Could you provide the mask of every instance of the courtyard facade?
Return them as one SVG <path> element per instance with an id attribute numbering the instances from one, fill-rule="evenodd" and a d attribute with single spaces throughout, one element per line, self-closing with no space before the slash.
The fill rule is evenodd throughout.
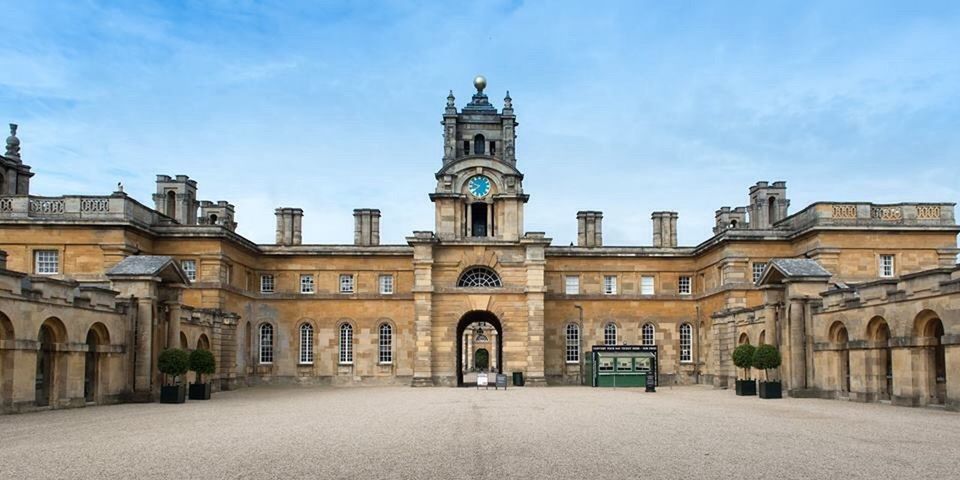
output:
<path id="1" fill-rule="evenodd" d="M 278 207 L 274 244 L 257 244 L 237 233 L 238 211 L 228 200 L 200 200 L 198 182 L 185 175 L 158 175 L 151 207 L 119 189 L 107 195 L 42 197 L 28 193 L 33 174 L 23 161 L 15 126 L 7 140 L 0 194 L 0 249 L 6 253 L 0 266 L 0 401 L 7 412 L 156 399 L 162 379 L 155 365 L 163 348 L 210 349 L 217 358 L 218 370 L 212 379 L 216 390 L 271 384 L 462 386 L 477 369 L 522 373 L 528 386 L 577 384 L 583 376 L 583 356 L 595 345 L 656 345 L 661 385 L 706 384 L 726 389 L 737 377 L 729 354 L 738 343 L 775 344 L 785 353 L 781 376 L 787 394 L 960 408 L 960 300 L 954 203 L 817 202 L 792 213 L 785 181 L 760 181 L 748 188 L 745 206 L 715 208 L 713 236 L 689 247 L 677 244 L 678 213 L 652 211 L 653 238 L 634 247 L 604 244 L 602 211 L 577 211 L 578 240 L 572 246 L 555 246 L 548 234 L 524 229 L 524 207 L 532 194 L 524 190 L 516 139 L 518 124 L 509 92 L 498 109 L 488 99 L 485 80 L 478 76 L 470 101 L 460 109 L 451 91 L 442 115 L 443 141 L 434 192 L 424 192 L 435 205 L 435 230 L 412 232 L 401 245 L 380 243 L 381 211 L 373 208 L 355 209 L 353 245 L 306 244 L 301 230 L 310 208 Z"/>

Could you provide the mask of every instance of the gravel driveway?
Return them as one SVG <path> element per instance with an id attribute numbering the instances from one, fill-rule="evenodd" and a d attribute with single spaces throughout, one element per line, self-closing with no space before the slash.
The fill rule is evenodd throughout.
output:
<path id="1" fill-rule="evenodd" d="M 445 388 L 406 388 L 260 387 L 216 394 L 209 402 L 192 401 L 184 405 L 134 404 L 0 416 L 0 478 L 410 478 L 728 478 L 957 478 L 960 472 L 960 414 L 936 410 L 806 399 L 765 400 L 737 397 L 732 392 L 699 387 L 660 388 L 654 395 L 631 389 L 594 389 L 586 387 L 514 388 L 505 391 Z"/>

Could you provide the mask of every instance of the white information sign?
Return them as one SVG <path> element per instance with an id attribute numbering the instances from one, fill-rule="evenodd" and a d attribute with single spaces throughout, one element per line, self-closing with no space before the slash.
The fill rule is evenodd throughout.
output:
<path id="1" fill-rule="evenodd" d="M 477 386 L 488 386 L 488 377 L 486 373 L 478 373 L 477 376 Z"/>

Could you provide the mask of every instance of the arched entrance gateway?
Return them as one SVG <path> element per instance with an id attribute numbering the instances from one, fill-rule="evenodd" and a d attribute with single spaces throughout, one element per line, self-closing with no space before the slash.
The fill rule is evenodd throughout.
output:
<path id="1" fill-rule="evenodd" d="M 503 373 L 503 327 L 497 316 L 486 310 L 476 310 L 465 313 L 458 323 L 456 334 L 457 341 L 456 360 L 457 386 L 472 385 L 476 383 L 476 374 L 480 371 Z M 481 365 L 481 360 L 486 360 L 486 365 Z M 486 359 L 481 358 L 485 353 Z"/>

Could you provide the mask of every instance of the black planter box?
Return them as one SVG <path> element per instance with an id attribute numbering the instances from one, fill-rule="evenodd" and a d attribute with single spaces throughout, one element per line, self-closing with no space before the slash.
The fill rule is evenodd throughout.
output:
<path id="1" fill-rule="evenodd" d="M 209 400 L 211 395 L 211 383 L 205 383 L 199 384 L 193 383 L 189 385 L 189 400 Z"/>
<path id="2" fill-rule="evenodd" d="M 186 399 L 186 390 L 181 384 L 176 386 L 161 386 L 161 390 L 160 403 L 184 403 Z"/>
<path id="3" fill-rule="evenodd" d="M 758 388 L 759 397 L 765 399 L 778 399 L 782 398 L 782 383 L 777 381 L 778 382 L 759 382 L 759 390 Z"/>
<path id="4" fill-rule="evenodd" d="M 741 396 L 753 396 L 757 395 L 757 386 L 756 381 L 751 379 L 752 380 L 736 380 L 736 395 Z"/>

